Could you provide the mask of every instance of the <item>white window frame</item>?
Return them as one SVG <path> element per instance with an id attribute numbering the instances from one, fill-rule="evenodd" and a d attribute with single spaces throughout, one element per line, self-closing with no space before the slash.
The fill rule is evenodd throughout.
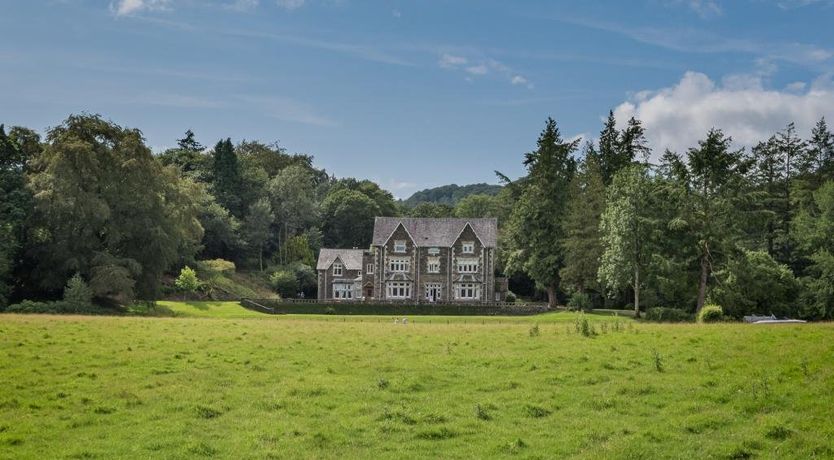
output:
<path id="1" fill-rule="evenodd" d="M 480 283 L 459 283 L 455 285 L 455 298 L 459 300 L 476 300 L 480 299 Z"/>
<path id="2" fill-rule="evenodd" d="M 396 240 L 395 239 L 394 244 L 393 252 L 402 254 L 407 252 L 407 245 L 405 240 Z"/>
<path id="3" fill-rule="evenodd" d="M 399 273 L 405 273 L 410 271 L 410 259 L 406 258 L 390 258 L 388 262 L 389 271 Z"/>
<path id="4" fill-rule="evenodd" d="M 479 269 L 479 261 L 476 259 L 457 259 L 457 269 L 458 273 L 465 274 L 471 274 L 478 273 Z"/>
<path id="5" fill-rule="evenodd" d="M 342 263 L 337 262 L 333 264 L 333 276 L 343 276 L 343 271 L 344 267 Z"/>
<path id="6" fill-rule="evenodd" d="M 374 274 L 374 265 L 373 263 L 369 263 L 366 267 L 366 274 L 370 274 L 368 275 Z"/>
<path id="7" fill-rule="evenodd" d="M 352 283 L 333 283 L 333 299 L 352 299 L 353 295 L 354 287 Z"/>
<path id="8" fill-rule="evenodd" d="M 390 299 L 407 299 L 411 298 L 411 294 L 412 282 L 390 281 L 386 283 L 386 297 Z"/>
<path id="9" fill-rule="evenodd" d="M 474 254 L 475 245 L 475 241 L 463 241 L 462 244 L 462 253 L 465 254 Z"/>
<path id="10" fill-rule="evenodd" d="M 443 293 L 442 283 L 425 283 L 425 291 L 424 296 L 426 300 L 429 300 L 429 294 L 430 290 L 434 289 L 438 289 L 438 295 L 436 300 L 442 300 L 442 291 Z"/>
<path id="11" fill-rule="evenodd" d="M 428 273 L 440 273 L 440 258 L 438 257 L 427 258 L 426 271 Z"/>

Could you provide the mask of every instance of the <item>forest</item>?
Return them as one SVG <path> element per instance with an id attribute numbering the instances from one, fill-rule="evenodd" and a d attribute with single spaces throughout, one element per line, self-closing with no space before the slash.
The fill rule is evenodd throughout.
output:
<path id="1" fill-rule="evenodd" d="M 821 118 L 810 133 L 798 133 L 792 123 L 748 150 L 735 145 L 732 139 L 716 127 L 685 152 L 651 152 L 641 122 L 633 118 L 619 125 L 610 112 L 595 142 L 565 141 L 555 121 L 548 118 L 532 152 L 518 154 L 528 173 L 514 180 L 497 171 L 502 188 L 477 184 L 476 193 L 455 196 L 456 186 L 438 191 L 438 201 L 400 202 L 369 179 L 341 178 L 315 166 L 313 156 L 289 153 L 278 144 L 225 138 L 205 147 L 189 129 L 173 148 L 154 154 L 138 129 L 122 127 L 97 114 L 72 115 L 43 135 L 24 127 L 0 127 L 0 308 L 26 300 L 47 301 L 70 297 L 101 305 L 127 305 L 134 301 L 160 299 L 166 281 L 199 261 L 230 263 L 242 270 L 263 273 L 278 285 L 287 280 L 294 288 L 282 294 L 315 293 L 315 258 L 320 247 L 368 247 L 375 216 L 456 217 L 495 217 L 499 218 L 500 274 L 509 276 L 514 293 L 580 309 L 604 307 L 632 308 L 638 312 L 657 307 L 690 314 L 711 303 L 720 304 L 730 318 L 752 313 L 830 320 L 834 313 L 834 136 Z"/>

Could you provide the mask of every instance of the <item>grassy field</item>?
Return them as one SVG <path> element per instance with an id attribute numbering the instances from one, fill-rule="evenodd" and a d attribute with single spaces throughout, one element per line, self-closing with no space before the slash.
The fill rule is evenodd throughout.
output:
<path id="1" fill-rule="evenodd" d="M 0 315 L 0 458 L 401 458 L 405 457 L 460 458 L 506 457 L 527 458 L 834 458 L 834 324 L 759 326 L 736 324 L 704 325 L 658 325 L 590 315 L 596 336 L 587 337 L 576 331 L 573 313 L 558 313 L 532 318 L 471 318 L 444 323 L 447 318 L 417 318 L 407 325 L 393 323 L 389 317 L 313 317 L 267 316 L 243 310 L 231 303 L 187 304 L 171 302 L 164 305 L 183 317 L 169 318 L 33 316 Z"/>

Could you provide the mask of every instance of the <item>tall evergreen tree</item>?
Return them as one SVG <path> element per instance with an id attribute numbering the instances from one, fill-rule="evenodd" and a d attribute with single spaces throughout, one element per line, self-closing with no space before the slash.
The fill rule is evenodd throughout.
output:
<path id="1" fill-rule="evenodd" d="M 620 156 L 620 134 L 616 127 L 616 120 L 614 116 L 613 111 L 609 111 L 609 115 L 599 136 L 598 149 L 600 171 L 605 185 L 610 184 L 614 176 L 618 170 L 625 166 Z"/>
<path id="2" fill-rule="evenodd" d="M 219 203 L 231 212 L 236 217 L 240 218 L 243 213 L 240 196 L 242 183 L 239 168 L 237 156 L 231 142 L 230 138 L 218 142 L 215 147 L 213 153 L 213 192 Z"/>
<path id="3" fill-rule="evenodd" d="M 698 290 L 696 301 L 696 312 L 700 311 L 705 302 L 710 278 L 720 260 L 736 250 L 742 221 L 739 210 L 745 189 L 744 175 L 748 172 L 748 164 L 743 157 L 743 150 L 731 151 L 732 139 L 717 129 L 710 129 L 705 140 L 699 141 L 698 147 L 690 149 L 687 154 L 688 182 L 687 188 L 691 192 L 684 203 L 679 221 L 688 227 L 696 248 L 699 267 Z"/>
<path id="4" fill-rule="evenodd" d="M 196 140 L 194 132 L 189 128 L 185 133 L 185 137 L 177 141 L 179 149 L 188 151 L 193 152 L 201 152 L 206 148 Z"/>
<path id="5" fill-rule="evenodd" d="M 259 268 L 262 272 L 264 268 L 263 263 L 263 257 L 266 244 L 271 234 L 270 227 L 274 221 L 274 217 L 269 200 L 264 197 L 251 205 L 243 223 L 243 230 L 246 242 L 250 250 L 257 253 Z"/>
<path id="6" fill-rule="evenodd" d="M 637 160 L 647 163 L 651 152 L 645 134 L 645 130 L 639 120 L 633 117 L 629 119 L 626 127 L 619 136 L 618 153 L 618 163 L 620 169 Z"/>
<path id="7" fill-rule="evenodd" d="M 802 164 L 802 169 L 807 173 L 816 175 L 821 178 L 829 178 L 834 177 L 834 136 L 829 129 L 823 116 L 812 129 L 811 138 L 808 143 L 807 153 Z"/>
<path id="8" fill-rule="evenodd" d="M 605 188 L 599 164 L 599 160 L 591 145 L 586 145 L 584 158 L 577 173 L 571 182 L 571 192 L 565 222 L 565 231 L 566 237 L 563 243 L 565 255 L 565 265 L 560 274 L 563 283 L 576 292 L 600 292 L 598 285 L 597 278 L 602 250 L 602 246 L 599 228 L 602 214 L 605 208 Z"/>
<path id="9" fill-rule="evenodd" d="M 549 305 L 554 308 L 557 303 L 557 290 L 560 284 L 560 271 L 564 266 L 564 248 L 562 244 L 565 235 L 563 221 L 560 217 L 565 214 L 569 195 L 569 186 L 576 169 L 576 162 L 572 157 L 579 141 L 567 142 L 563 140 L 555 121 L 549 117 L 537 143 L 538 149 L 526 154 L 524 162 L 528 172 L 521 197 L 512 213 L 510 227 L 510 246 L 507 258 L 507 268 L 509 272 L 520 271 L 526 272 L 536 283 L 539 288 L 547 291 Z"/>

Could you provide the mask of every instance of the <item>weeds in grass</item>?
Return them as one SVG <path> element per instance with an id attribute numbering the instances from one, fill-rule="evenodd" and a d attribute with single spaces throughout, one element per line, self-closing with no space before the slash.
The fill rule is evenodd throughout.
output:
<path id="1" fill-rule="evenodd" d="M 803 357 L 800 363 L 800 369 L 802 370 L 803 374 L 806 378 L 810 376 L 810 372 L 809 365 L 807 358 Z"/>
<path id="2" fill-rule="evenodd" d="M 206 406 L 197 406 L 196 409 L 197 417 L 205 419 L 212 419 L 218 417 L 224 413 L 219 410 Z"/>
<path id="3" fill-rule="evenodd" d="M 511 441 L 504 446 L 504 450 L 511 454 L 516 453 L 521 450 L 527 447 L 527 444 L 520 438 L 516 438 L 515 440 Z"/>
<path id="4" fill-rule="evenodd" d="M 529 404 L 524 407 L 524 412 L 526 416 L 533 418 L 541 418 L 549 416 L 551 413 L 551 411 L 547 409 L 540 406 L 532 405 Z"/>
<path id="5" fill-rule="evenodd" d="M 583 313 L 580 313 L 575 320 L 574 327 L 577 333 L 579 333 L 585 337 L 591 337 L 597 335 L 594 327 L 587 318 L 585 318 Z"/>
<path id="6" fill-rule="evenodd" d="M 377 381 L 377 388 L 380 390 L 384 390 L 388 388 L 390 384 L 388 380 L 384 378 L 379 378 Z"/>
<path id="7" fill-rule="evenodd" d="M 418 438 L 426 440 L 443 440 L 452 438 L 456 436 L 456 433 L 446 427 L 441 427 L 438 429 L 434 429 L 422 431 L 417 435 Z"/>
<path id="8" fill-rule="evenodd" d="M 488 421 L 493 419 L 492 418 L 492 417 L 484 407 L 479 404 L 476 404 L 475 409 L 475 416 L 480 420 Z"/>
<path id="9" fill-rule="evenodd" d="M 532 337 L 538 337 L 540 334 L 540 329 L 538 324 L 534 324 L 529 330 L 529 336 Z"/>
<path id="10" fill-rule="evenodd" d="M 653 350 L 653 360 L 654 366 L 657 372 L 660 373 L 664 372 L 664 365 L 662 356 L 657 350 Z"/>
<path id="11" fill-rule="evenodd" d="M 768 429 L 765 436 L 770 439 L 782 441 L 790 437 L 794 433 L 790 429 L 782 425 L 777 425 Z"/>

